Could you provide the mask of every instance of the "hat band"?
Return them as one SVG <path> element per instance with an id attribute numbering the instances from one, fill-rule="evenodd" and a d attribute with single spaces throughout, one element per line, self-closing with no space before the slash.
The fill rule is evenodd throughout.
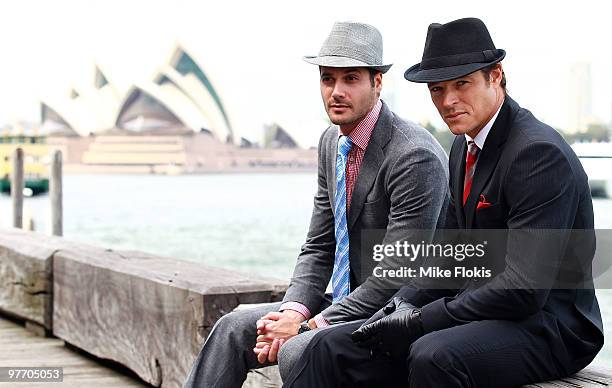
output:
<path id="1" fill-rule="evenodd" d="M 496 59 L 498 52 L 497 48 L 494 50 L 485 50 L 481 52 L 476 52 L 459 54 L 423 59 L 420 64 L 420 69 L 424 70 L 438 68 L 474 63 L 481 63 L 490 62 Z"/>
<path id="2" fill-rule="evenodd" d="M 332 56 L 343 57 L 352 59 L 360 61 L 366 63 L 371 66 L 382 66 L 382 61 L 375 57 L 375 56 L 361 50 L 355 50 L 354 48 L 344 47 L 340 47 L 336 46 L 334 47 L 326 47 L 321 49 L 319 53 L 319 57 L 328 56 Z"/>

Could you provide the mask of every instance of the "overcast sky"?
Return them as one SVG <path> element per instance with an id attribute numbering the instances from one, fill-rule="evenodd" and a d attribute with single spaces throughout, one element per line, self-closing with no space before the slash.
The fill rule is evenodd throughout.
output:
<path id="1" fill-rule="evenodd" d="M 304 143 L 313 143 L 323 129 L 324 112 L 319 93 L 317 68 L 302 61 L 302 55 L 316 54 L 335 20 L 354 20 L 374 24 L 383 34 L 385 62 L 395 63 L 383 80 L 383 87 L 394 110 L 402 116 L 415 121 L 431 120 L 442 127 L 424 86 L 403 80 L 404 69 L 420 61 L 428 24 L 432 22 L 446 22 L 463 17 L 474 16 L 485 20 L 497 47 L 508 51 L 504 64 L 511 95 L 539 118 L 555 127 L 565 127 L 568 121 L 569 68 L 573 62 L 589 62 L 591 66 L 594 116 L 605 122 L 612 120 L 612 26 L 610 1 L 583 0 L 564 7 L 561 2 L 529 1 L 401 1 L 215 1 L 165 1 L 64 0 L 42 1 L 22 0 L 0 2 L 0 40 L 3 54 L 0 58 L 0 124 L 39 119 L 38 101 L 42 97 L 56 98 L 68 95 L 71 87 L 81 88 L 91 80 L 94 60 L 103 67 L 111 81 L 125 89 L 131 82 L 149 80 L 157 68 L 167 60 L 174 44 L 180 41 L 202 66 L 220 92 L 237 132 L 250 138 L 257 137 L 263 124 L 276 121 L 288 127 Z"/>

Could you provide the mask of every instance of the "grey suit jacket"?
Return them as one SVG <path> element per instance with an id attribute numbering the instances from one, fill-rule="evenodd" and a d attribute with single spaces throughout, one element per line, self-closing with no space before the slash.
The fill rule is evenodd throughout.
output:
<path id="1" fill-rule="evenodd" d="M 332 324 L 369 317 L 383 305 L 397 290 L 383 288 L 375 284 L 376 280 L 363 272 L 362 252 L 372 252 L 370 248 L 362 246 L 362 231 L 372 229 L 385 229 L 383 243 L 392 243 L 401 235 L 405 237 L 409 230 L 433 230 L 443 225 L 449 194 L 448 184 L 449 178 L 447 156 L 437 141 L 424 128 L 399 118 L 384 103 L 366 150 L 355 185 L 349 209 L 348 217 L 351 294 L 340 302 L 330 306 L 325 297 L 325 291 L 332 274 L 335 250 L 334 219 L 335 170 L 339 129 L 336 125 L 330 126 L 321 136 L 318 148 L 318 189 L 314 199 L 314 208 L 306 241 L 299 254 L 293 276 L 283 301 L 292 301 L 302 303 L 314 314 L 321 311 L 324 318 Z M 365 262 L 371 262 L 371 256 L 363 258 Z"/>

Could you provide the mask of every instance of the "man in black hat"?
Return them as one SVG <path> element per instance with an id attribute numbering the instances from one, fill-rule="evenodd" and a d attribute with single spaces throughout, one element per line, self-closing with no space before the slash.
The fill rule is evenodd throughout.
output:
<path id="1" fill-rule="evenodd" d="M 331 386 L 489 387 L 511 387 L 563 377 L 579 371 L 590 363 L 603 345 L 602 320 L 593 287 L 591 268 L 594 246 L 592 202 L 586 174 L 573 151 L 555 130 L 537 119 L 507 95 L 505 76 L 501 64 L 506 52 L 495 47 L 484 22 L 468 17 L 445 24 L 430 24 L 422 61 L 405 71 L 406 80 L 427 84 L 434 104 L 455 137 L 449 159 L 451 202 L 448 209 L 446 228 L 473 230 L 506 229 L 509 236 L 503 246 L 502 269 L 488 280 L 468 279 L 457 290 L 437 290 L 407 286 L 401 289 L 388 305 L 364 323 L 357 322 L 318 333 L 285 383 L 288 387 Z M 527 237 L 523 239 L 512 236 L 525 230 Z M 583 237 L 579 246 L 576 234 Z"/>

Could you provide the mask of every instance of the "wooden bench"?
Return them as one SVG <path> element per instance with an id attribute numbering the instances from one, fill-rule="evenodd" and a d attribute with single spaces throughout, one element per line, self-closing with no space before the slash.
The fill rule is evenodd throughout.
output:
<path id="1" fill-rule="evenodd" d="M 594 365 L 586 368 L 580 372 L 569 377 L 557 380 L 523 386 L 523 388 L 557 388 L 561 387 L 572 388 L 599 388 L 612 387 L 612 369 L 602 366 Z M 242 388 L 272 388 L 281 387 L 282 383 L 280 377 L 277 366 L 273 366 L 250 371 L 248 377 Z"/>
<path id="2" fill-rule="evenodd" d="M 173 388 L 182 386 L 204 340 L 217 320 L 241 303 L 270 302 L 280 300 L 286 286 L 275 280 L 141 252 L 106 249 L 15 229 L 0 229 L 0 312 L 25 322 L 27 327 L 42 335 L 52 335 L 81 350 L 100 358 L 113 361 L 126 367 L 152 386 Z"/>
<path id="3" fill-rule="evenodd" d="M 523 388 L 542 388 L 565 387 L 596 387 L 600 388 L 612 386 L 612 369 L 599 365 L 592 365 L 569 377 L 553 381 L 527 385 Z"/>

